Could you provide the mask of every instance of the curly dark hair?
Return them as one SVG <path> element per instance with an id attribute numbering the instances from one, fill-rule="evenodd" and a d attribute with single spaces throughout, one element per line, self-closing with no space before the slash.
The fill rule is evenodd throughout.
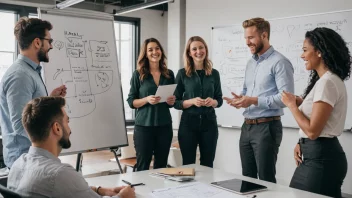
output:
<path id="1" fill-rule="evenodd" d="M 347 80 L 350 76 L 351 70 L 351 57 L 350 52 L 343 38 L 338 33 L 331 29 L 323 27 L 318 27 L 311 31 L 306 31 L 305 37 L 312 46 L 321 53 L 322 58 L 326 66 L 330 71 L 338 76 L 343 80 Z M 309 81 L 308 85 L 303 95 L 303 99 L 307 96 L 312 89 L 319 78 L 317 71 L 312 70 L 310 74 Z"/>

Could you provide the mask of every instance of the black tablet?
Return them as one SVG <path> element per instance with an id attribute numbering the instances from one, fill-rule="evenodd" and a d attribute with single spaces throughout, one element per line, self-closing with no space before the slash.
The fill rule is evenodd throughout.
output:
<path id="1" fill-rule="evenodd" d="M 232 180 L 228 180 L 216 182 L 213 182 L 210 184 L 216 187 L 236 193 L 241 194 L 246 194 L 260 191 L 267 190 L 267 187 L 262 185 L 257 184 L 250 182 L 245 181 L 237 179 L 230 179 Z"/>

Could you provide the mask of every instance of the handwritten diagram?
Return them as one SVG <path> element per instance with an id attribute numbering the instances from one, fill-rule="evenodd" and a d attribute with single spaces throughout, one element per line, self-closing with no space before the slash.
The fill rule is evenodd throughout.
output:
<path id="1" fill-rule="evenodd" d="M 294 70 L 294 81 L 297 82 L 302 81 L 302 80 L 307 82 L 307 76 L 309 75 L 309 71 L 305 68 L 304 62 L 301 57 L 297 56 L 298 57 L 288 57 L 293 66 Z"/>
<path id="2" fill-rule="evenodd" d="M 242 91 L 246 66 L 248 61 L 252 56 L 245 42 L 243 26 L 238 25 L 218 28 L 213 29 L 212 58 L 215 67 L 219 70 L 221 77 L 221 81 L 224 94 L 230 94 L 230 92 L 238 92 Z M 312 30 L 317 27 L 328 27 L 339 32 L 347 28 L 348 20 L 343 18 L 331 20 L 320 19 L 314 22 L 308 21 L 299 21 L 292 20 L 292 22 L 288 23 L 284 20 L 276 20 L 270 21 L 271 29 L 270 43 L 274 48 L 288 58 L 292 63 L 294 70 L 294 79 L 298 89 L 302 89 L 303 85 L 305 88 L 309 75 L 309 71 L 306 70 L 304 62 L 301 58 L 305 32 L 309 30 Z M 348 46 L 352 46 L 352 42 L 347 42 Z"/>
<path id="3" fill-rule="evenodd" d="M 314 29 L 318 27 L 326 27 L 336 31 L 343 37 L 350 51 L 352 50 L 351 23 L 352 18 L 350 11 L 341 11 L 343 12 L 317 14 L 302 16 L 287 17 L 280 19 L 269 20 L 270 24 L 270 43 L 274 49 L 289 59 L 292 64 L 294 71 L 294 95 L 302 95 L 308 84 L 309 76 L 311 72 L 306 69 L 305 62 L 301 57 L 303 52 L 303 46 L 306 32 Z M 214 64 L 214 68 L 218 69 L 220 73 L 222 90 L 224 96 L 231 96 L 231 91 L 240 94 L 243 88 L 244 77 L 247 63 L 250 59 L 252 55 L 249 51 L 246 42 L 243 28 L 241 24 L 236 25 L 216 27 L 212 29 L 212 44 L 210 49 L 212 54 L 211 58 Z M 224 105 L 217 110 L 218 120 L 218 124 L 226 126 L 241 126 L 243 117 L 240 111 L 232 108 L 228 108 L 228 105 Z M 298 127 L 296 122 L 291 113 L 284 109 L 285 116 L 282 117 L 283 126 L 294 127 Z M 351 88 L 352 80 L 346 81 L 347 88 Z M 352 113 L 348 113 L 346 117 L 352 119 Z M 350 128 L 349 124 L 345 124 L 346 129 Z M 255 75 L 249 73 L 246 75 Z"/>
<path id="4" fill-rule="evenodd" d="M 214 32 L 214 36 L 218 37 L 216 42 L 213 43 L 213 60 L 215 68 L 219 70 L 221 81 L 222 87 L 224 95 L 228 95 L 232 91 L 236 92 L 241 91 L 243 87 L 246 65 L 250 55 L 247 45 L 245 45 L 244 36 L 243 38 L 244 33 L 243 28 L 238 26 L 231 28 L 227 33 L 217 34 L 216 28 Z"/>
<path id="5" fill-rule="evenodd" d="M 75 32 L 64 31 L 65 41 L 55 41 L 54 47 L 66 54 L 69 64 L 63 64 L 61 68 L 57 68 L 52 77 L 53 81 L 58 81 L 67 86 L 67 93 L 66 98 L 67 104 L 66 108 L 68 115 L 72 118 L 79 118 L 90 114 L 95 110 L 96 106 L 95 96 L 109 90 L 113 83 L 113 75 L 111 55 L 107 41 L 85 40 L 82 34 Z"/>

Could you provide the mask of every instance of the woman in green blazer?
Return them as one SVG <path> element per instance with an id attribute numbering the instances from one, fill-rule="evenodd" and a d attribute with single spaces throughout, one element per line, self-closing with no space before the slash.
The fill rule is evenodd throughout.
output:
<path id="1" fill-rule="evenodd" d="M 199 145 L 200 155 L 200 164 L 205 166 L 212 167 L 215 156 L 218 134 L 218 129 L 215 111 L 214 108 L 220 107 L 223 103 L 221 86 L 219 72 L 212 68 L 212 63 L 208 57 L 208 48 L 204 40 L 201 37 L 195 36 L 188 40 L 184 53 L 184 68 L 179 70 L 176 79 L 177 87 L 175 93 L 176 99 L 175 108 L 183 111 L 179 128 L 178 135 L 179 143 L 183 159 L 183 165 L 194 164 L 196 160 L 197 145 Z"/>

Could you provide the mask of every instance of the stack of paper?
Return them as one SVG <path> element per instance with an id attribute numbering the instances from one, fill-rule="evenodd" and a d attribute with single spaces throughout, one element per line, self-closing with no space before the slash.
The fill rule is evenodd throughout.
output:
<path id="1" fill-rule="evenodd" d="M 182 185 L 176 187 L 166 188 L 155 190 L 151 193 L 154 198 L 242 198 L 246 196 L 244 196 L 232 193 L 206 184 L 198 182 L 193 182 L 188 184 Z"/>

